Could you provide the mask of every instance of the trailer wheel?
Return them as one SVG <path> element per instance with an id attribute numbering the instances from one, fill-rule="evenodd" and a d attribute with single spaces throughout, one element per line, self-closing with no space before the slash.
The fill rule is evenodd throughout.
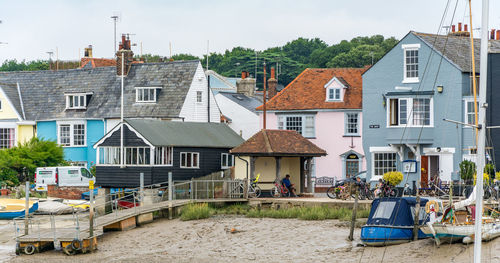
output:
<path id="1" fill-rule="evenodd" d="M 71 245 L 72 244 L 68 244 L 68 245 L 62 248 L 63 252 L 67 255 L 70 256 L 68 255 L 72 255 L 76 254 L 76 251 L 74 250 L 73 249 Z"/>
<path id="2" fill-rule="evenodd" d="M 82 241 L 81 241 L 77 239 L 73 240 L 71 243 L 71 247 L 74 251 L 81 250 L 82 248 Z"/>
<path id="3" fill-rule="evenodd" d="M 28 255 L 31 255 L 35 253 L 36 249 L 36 247 L 32 244 L 30 244 L 24 247 L 24 253 Z"/>

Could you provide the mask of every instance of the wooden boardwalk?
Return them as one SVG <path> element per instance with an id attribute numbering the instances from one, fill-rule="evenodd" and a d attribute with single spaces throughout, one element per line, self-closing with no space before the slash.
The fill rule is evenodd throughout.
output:
<path id="1" fill-rule="evenodd" d="M 246 202 L 248 199 L 204 199 L 192 200 L 188 199 L 184 200 L 164 201 L 156 203 L 139 206 L 132 208 L 120 210 L 104 215 L 96 217 L 94 227 L 94 236 L 99 236 L 103 234 L 103 229 L 104 227 L 130 218 L 145 214 L 172 208 L 176 208 L 193 202 L 198 203 L 217 203 Z M 49 228 L 37 229 L 35 226 L 28 235 L 22 235 L 18 237 L 18 241 L 22 243 L 36 242 L 67 241 L 71 241 L 77 239 L 82 240 L 90 238 L 89 231 L 89 223 L 88 218 L 80 219 L 78 230 L 76 226 L 69 226 L 62 228 L 55 228 L 55 232 L 53 228 Z"/>

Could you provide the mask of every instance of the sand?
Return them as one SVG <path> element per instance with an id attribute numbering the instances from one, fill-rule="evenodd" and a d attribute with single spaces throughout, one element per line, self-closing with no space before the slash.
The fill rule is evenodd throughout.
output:
<path id="1" fill-rule="evenodd" d="M 51 251 L 29 256 L 15 256 L 11 247 L 7 254 L 9 262 L 66 262 L 70 260 L 76 262 L 367 262 L 417 262 L 421 263 L 472 262 L 473 245 L 447 244 L 437 248 L 431 239 L 399 245 L 379 248 L 364 247 L 356 246 L 359 242 L 360 230 L 356 229 L 354 242 L 346 241 L 349 229 L 337 220 L 307 221 L 292 219 L 259 219 L 231 216 L 219 216 L 204 220 L 186 221 L 161 219 L 147 225 L 123 232 L 106 233 L 99 241 L 99 250 L 94 253 L 69 257 L 58 251 Z M 500 262 L 500 239 L 487 243 L 483 243 L 483 262 Z M 0 238 L 0 254 L 3 246 L 12 246 L 12 241 L 2 244 Z M 233 227 L 237 233 L 230 233 Z"/>

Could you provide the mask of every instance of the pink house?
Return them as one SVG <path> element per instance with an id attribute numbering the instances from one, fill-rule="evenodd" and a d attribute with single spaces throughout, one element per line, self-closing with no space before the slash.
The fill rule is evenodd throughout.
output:
<path id="1" fill-rule="evenodd" d="M 367 68 L 331 68 L 329 69 L 306 69 L 286 87 L 266 103 L 267 118 L 266 123 L 267 129 L 280 129 L 295 130 L 327 152 L 327 156 L 314 158 L 312 172 L 313 178 L 316 177 L 316 186 L 331 184 L 334 178 L 340 179 L 352 176 L 366 169 L 361 136 L 362 126 L 361 120 L 362 108 L 362 75 Z M 257 108 L 261 120 L 260 124 L 262 129 L 263 105 Z"/>

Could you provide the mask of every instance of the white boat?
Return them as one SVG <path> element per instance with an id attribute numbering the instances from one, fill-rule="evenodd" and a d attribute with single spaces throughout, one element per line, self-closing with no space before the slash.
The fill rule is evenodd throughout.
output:
<path id="1" fill-rule="evenodd" d="M 437 245 L 445 243 L 450 243 L 460 241 L 466 244 L 474 242 L 473 236 L 474 238 L 475 228 L 474 224 L 463 224 L 459 225 L 438 223 L 433 224 L 429 222 L 429 223 L 421 228 L 422 232 L 427 235 L 433 236 Z M 500 222 L 493 223 L 483 223 L 482 226 L 481 237 L 483 241 L 488 241 L 500 236 Z M 492 220 L 492 217 L 483 217 L 483 221 L 487 221 Z"/>

